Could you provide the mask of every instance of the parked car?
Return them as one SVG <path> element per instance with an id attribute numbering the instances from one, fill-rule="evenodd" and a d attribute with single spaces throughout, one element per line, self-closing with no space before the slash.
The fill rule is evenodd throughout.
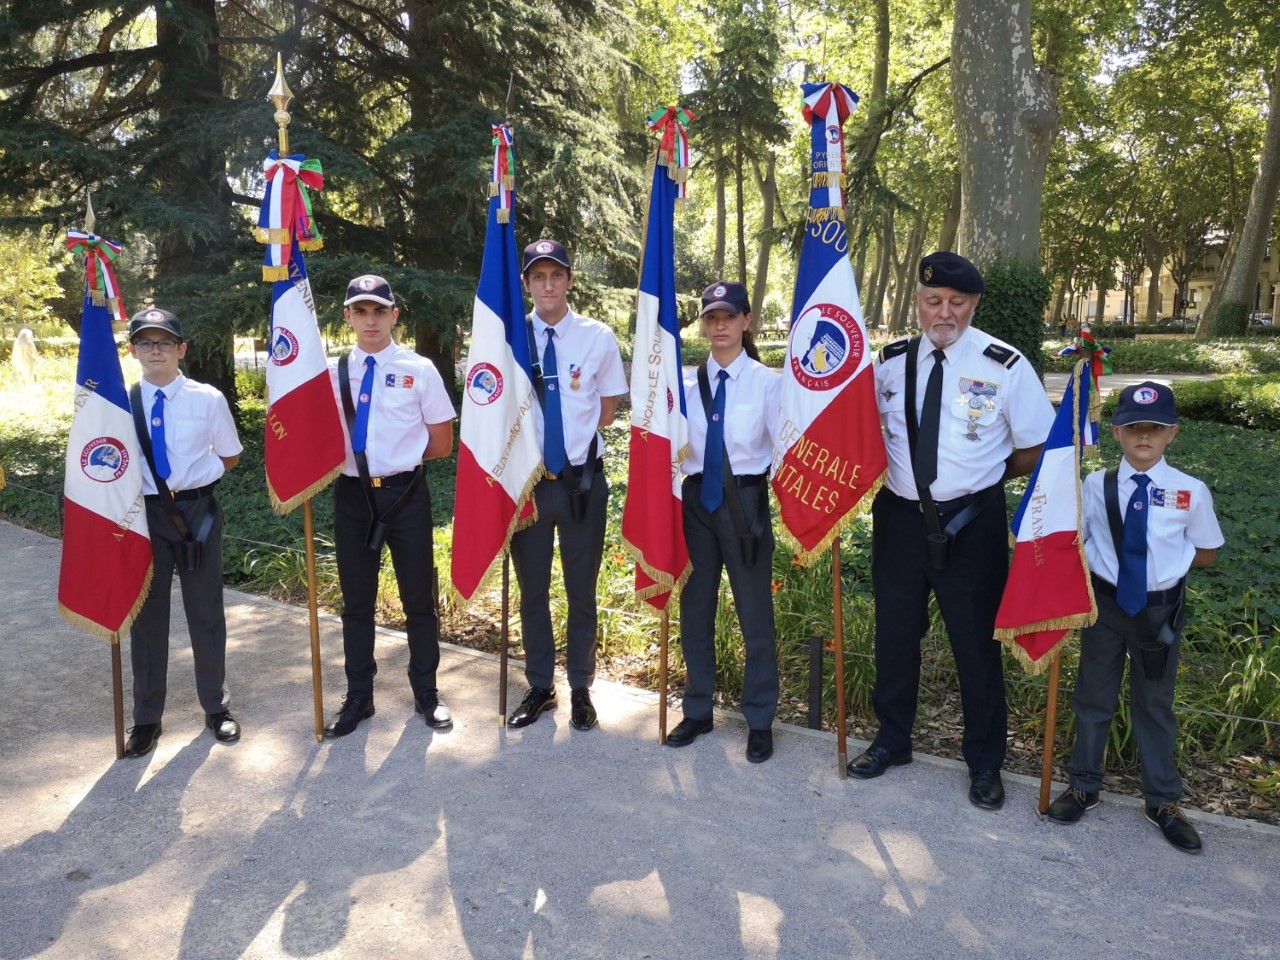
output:
<path id="1" fill-rule="evenodd" d="M 1270 313 L 1258 313 L 1256 312 L 1250 315 L 1249 322 L 1257 325 L 1270 326 L 1273 322 L 1273 315 Z"/>

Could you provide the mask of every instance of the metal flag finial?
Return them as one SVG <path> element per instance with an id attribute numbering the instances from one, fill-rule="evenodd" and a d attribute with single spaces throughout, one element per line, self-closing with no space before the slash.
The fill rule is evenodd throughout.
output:
<path id="1" fill-rule="evenodd" d="M 86 188 L 86 209 L 84 219 L 84 232 L 93 234 L 96 223 L 96 217 L 91 200 L 91 192 Z"/>
<path id="2" fill-rule="evenodd" d="M 286 82 L 282 69 L 282 56 L 278 51 L 277 56 L 277 69 L 275 79 L 266 97 L 276 106 L 274 117 L 278 127 L 279 151 L 282 157 L 289 152 L 287 128 L 291 118 L 287 108 L 294 95 Z"/>

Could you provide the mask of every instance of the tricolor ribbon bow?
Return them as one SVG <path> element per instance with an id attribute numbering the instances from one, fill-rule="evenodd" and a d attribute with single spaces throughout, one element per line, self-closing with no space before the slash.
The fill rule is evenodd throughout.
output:
<path id="1" fill-rule="evenodd" d="M 687 195 L 687 184 L 691 162 L 686 126 L 696 119 L 695 115 L 686 108 L 674 105 L 654 111 L 648 118 L 647 124 L 650 129 L 661 132 L 662 137 L 658 150 L 658 163 L 668 168 L 669 177 L 678 184 L 676 196 L 681 199 Z"/>
<path id="2" fill-rule="evenodd" d="M 70 229 L 66 241 L 66 249 L 73 251 L 80 249 L 85 250 L 86 280 L 86 290 L 95 305 L 107 307 L 121 323 L 126 319 L 123 302 L 112 262 L 121 251 L 123 246 L 92 233 Z"/>
<path id="3" fill-rule="evenodd" d="M 803 84 L 805 106 L 803 110 L 804 119 L 811 127 L 812 161 L 810 208 L 808 218 L 811 222 L 844 218 L 845 155 L 842 125 L 856 107 L 859 97 L 844 85 L 829 83 Z"/>
<path id="4" fill-rule="evenodd" d="M 490 185 L 490 196 L 497 199 L 497 223 L 509 223 L 512 210 L 514 206 L 514 172 L 515 168 L 514 135 L 510 125 L 502 122 L 492 122 L 494 157 Z"/>
<path id="5" fill-rule="evenodd" d="M 308 252 L 322 248 L 322 239 L 312 217 L 312 207 L 308 189 L 323 190 L 324 182 L 320 161 L 296 154 L 281 159 L 273 148 L 264 162 L 265 189 L 256 235 L 259 242 L 268 245 L 264 257 L 263 278 L 268 281 L 287 280 L 292 247 L 295 242 L 300 250 Z"/>

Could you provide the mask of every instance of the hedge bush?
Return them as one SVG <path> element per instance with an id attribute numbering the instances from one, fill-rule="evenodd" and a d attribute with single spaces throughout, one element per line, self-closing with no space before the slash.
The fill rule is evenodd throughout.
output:
<path id="1" fill-rule="evenodd" d="M 1190 420 L 1206 421 L 1254 429 L 1280 430 L 1280 375 L 1272 374 L 1259 376 L 1234 375 L 1211 381 L 1175 381 L 1172 386 L 1179 417 Z M 1119 391 L 1112 391 L 1104 402 L 1103 417 L 1108 419 L 1114 411 L 1119 398 Z"/>
<path id="2" fill-rule="evenodd" d="M 1044 366 L 1041 348 L 1044 336 L 1043 317 L 1052 289 L 1050 281 L 1036 263 L 1007 260 L 985 265 L 982 272 L 986 288 L 973 319 L 973 325 L 1014 346 L 1031 361 L 1038 375 L 1043 374 Z"/>
<path id="3" fill-rule="evenodd" d="M 1172 340 L 1141 340 L 1112 342 L 1099 337 L 1101 343 L 1112 348 L 1111 361 L 1115 372 L 1249 374 L 1280 373 L 1280 340 L 1247 337 L 1203 342 L 1183 339 Z M 1042 357 L 1045 370 L 1068 372 L 1074 364 L 1075 356 L 1059 357 L 1055 353 L 1071 341 L 1054 340 L 1044 343 Z"/>

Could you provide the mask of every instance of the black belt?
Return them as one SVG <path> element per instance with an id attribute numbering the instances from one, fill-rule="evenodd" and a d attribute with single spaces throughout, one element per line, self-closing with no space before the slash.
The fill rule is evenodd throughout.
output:
<path id="1" fill-rule="evenodd" d="M 219 481 L 216 480 L 211 483 L 201 487 L 192 489 L 172 492 L 172 498 L 176 501 L 192 501 L 207 497 L 212 495 Z M 159 494 L 149 494 L 144 498 L 148 500 L 156 500 L 160 499 Z"/>
<path id="2" fill-rule="evenodd" d="M 1176 603 L 1181 595 L 1184 585 L 1184 580 L 1181 580 L 1172 587 L 1162 590 L 1147 592 L 1146 606 L 1150 607 L 1168 605 Z M 1099 593 L 1111 599 L 1116 599 L 1116 586 L 1094 574 L 1091 575 L 1095 593 Z"/>
<path id="3" fill-rule="evenodd" d="M 549 471 L 544 471 L 543 479 L 553 480 L 557 480 L 567 476 L 571 477 L 577 480 L 581 479 L 587 464 L 584 460 L 584 463 L 579 465 L 569 465 L 559 474 L 554 474 Z M 601 473 L 604 469 L 604 462 L 603 457 L 598 457 L 594 462 L 594 470 Z"/>
<path id="4" fill-rule="evenodd" d="M 375 489 L 401 489 L 410 485 L 417 474 L 417 469 L 409 471 L 383 476 L 373 476 L 369 478 L 371 487 Z M 343 479 L 353 482 L 359 482 L 361 478 L 343 474 Z"/>
<path id="5" fill-rule="evenodd" d="M 768 473 L 748 475 L 734 475 L 734 478 L 740 488 L 750 488 L 758 486 L 762 483 L 766 482 L 768 478 Z M 703 473 L 698 473 L 689 475 L 689 479 L 698 483 L 702 483 Z"/>
<path id="6" fill-rule="evenodd" d="M 939 515 L 954 513 L 987 496 L 992 496 L 994 491 L 1002 489 L 999 483 L 982 490 L 953 499 L 945 501 L 935 501 L 935 507 Z M 924 512 L 921 501 L 903 497 L 895 493 L 886 486 L 883 491 L 889 496 Z"/>

